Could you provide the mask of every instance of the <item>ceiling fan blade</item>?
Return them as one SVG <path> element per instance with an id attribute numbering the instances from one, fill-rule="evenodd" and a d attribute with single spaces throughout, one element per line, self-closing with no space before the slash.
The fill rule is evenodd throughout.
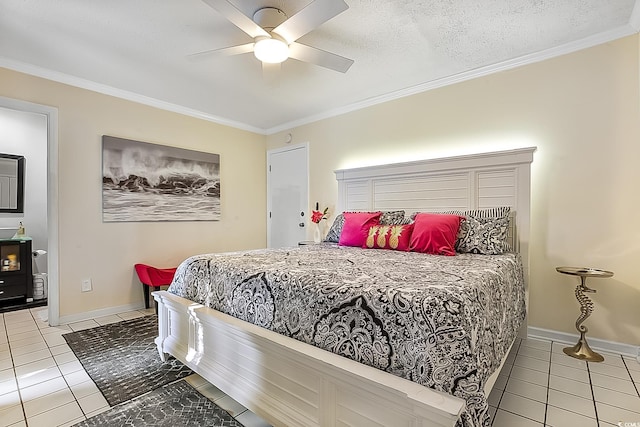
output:
<path id="1" fill-rule="evenodd" d="M 295 59 L 302 61 L 307 62 L 327 68 L 344 73 L 350 68 L 354 61 L 350 59 L 325 51 L 302 44 L 298 43 L 292 43 L 289 47 L 289 57 Z"/>
<path id="2" fill-rule="evenodd" d="M 224 48 L 209 50 L 188 55 L 187 57 L 189 60 L 196 61 L 205 60 L 213 57 L 220 56 L 229 56 L 243 54 L 253 52 L 254 47 L 254 43 L 249 43 L 240 45 Z"/>
<path id="3" fill-rule="evenodd" d="M 208 5 L 216 10 L 227 19 L 243 31 L 253 38 L 260 36 L 269 37 L 271 36 L 261 27 L 243 13 L 227 0 L 202 0 Z"/>
<path id="4" fill-rule="evenodd" d="M 348 9 L 349 7 L 344 0 L 316 0 L 275 28 L 273 32 L 284 38 L 290 44 L 305 34 L 311 31 L 342 12 Z"/>
<path id="5" fill-rule="evenodd" d="M 270 86 L 274 86 L 278 85 L 280 76 L 281 63 L 268 63 L 262 62 L 263 81 Z"/>

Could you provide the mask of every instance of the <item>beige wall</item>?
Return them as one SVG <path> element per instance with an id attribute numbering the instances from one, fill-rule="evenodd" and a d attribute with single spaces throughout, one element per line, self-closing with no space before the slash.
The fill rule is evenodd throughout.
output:
<path id="1" fill-rule="evenodd" d="M 535 64 L 397 100 L 293 129 L 268 137 L 268 149 L 281 147 L 287 133 L 292 132 L 294 142 L 310 141 L 310 199 L 334 208 L 337 194 L 334 169 L 534 145 L 539 148 L 534 157 L 532 183 L 530 326 L 572 333 L 579 307 L 572 292 L 577 280 L 555 273 L 555 267 L 562 265 L 595 267 L 615 271 L 612 279 L 594 280 L 596 311 L 588 322 L 589 336 L 640 346 L 640 230 L 636 220 L 640 207 L 640 153 L 639 36 L 632 36 L 610 43 Z"/>
<path id="2" fill-rule="evenodd" d="M 267 241 L 264 214 L 266 210 L 265 158 L 265 136 L 231 128 L 18 73 L 0 68 L 0 96 L 58 107 L 59 123 L 59 201 L 60 317 L 91 311 L 142 303 L 143 295 L 132 266 L 139 262 L 165 267 L 174 266 L 190 255 L 201 253 L 264 247 Z M 222 221 L 213 222 L 102 223 L 101 207 L 101 138 L 102 134 L 221 154 Z M 82 278 L 92 278 L 94 291 L 80 293 Z"/>

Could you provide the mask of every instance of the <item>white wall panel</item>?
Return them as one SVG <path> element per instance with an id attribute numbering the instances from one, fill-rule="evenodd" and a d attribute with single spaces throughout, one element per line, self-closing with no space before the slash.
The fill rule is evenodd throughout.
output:
<path id="1" fill-rule="evenodd" d="M 516 172 L 512 169 L 510 170 L 490 171 L 478 173 L 478 202 L 477 204 L 478 208 L 486 208 L 502 206 L 507 206 L 516 207 Z"/>
<path id="2" fill-rule="evenodd" d="M 345 211 L 363 211 L 370 210 L 370 198 L 371 200 L 370 183 L 367 181 L 360 181 L 358 182 L 350 182 L 345 187 L 345 196 L 348 201 L 345 205 Z"/>
<path id="3" fill-rule="evenodd" d="M 434 174 L 426 177 L 420 176 L 414 176 L 395 179 L 377 179 L 373 181 L 372 210 L 394 210 L 403 209 L 408 212 L 428 210 L 432 211 L 458 209 L 468 206 L 470 194 L 469 187 L 469 173 L 457 173 L 455 174 Z"/>

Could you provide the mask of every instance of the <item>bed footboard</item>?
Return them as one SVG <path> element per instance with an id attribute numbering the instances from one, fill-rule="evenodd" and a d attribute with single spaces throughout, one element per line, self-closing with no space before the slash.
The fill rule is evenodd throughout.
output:
<path id="1" fill-rule="evenodd" d="M 430 426 L 454 426 L 465 405 L 462 399 L 426 388 L 420 385 L 248 323 L 164 291 L 152 293 L 158 304 L 159 334 L 156 343 L 161 357 L 172 355 L 243 405 L 276 426 L 324 426 L 348 425 L 425 427 Z"/>

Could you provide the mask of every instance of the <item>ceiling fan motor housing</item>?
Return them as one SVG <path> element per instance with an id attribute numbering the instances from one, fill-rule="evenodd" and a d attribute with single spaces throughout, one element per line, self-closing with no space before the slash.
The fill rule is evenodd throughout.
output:
<path id="1" fill-rule="evenodd" d="M 253 21 L 263 28 L 266 31 L 270 33 L 276 27 L 284 22 L 288 18 L 286 14 L 281 10 L 276 8 L 270 7 L 266 7 L 256 11 L 253 16 Z"/>

